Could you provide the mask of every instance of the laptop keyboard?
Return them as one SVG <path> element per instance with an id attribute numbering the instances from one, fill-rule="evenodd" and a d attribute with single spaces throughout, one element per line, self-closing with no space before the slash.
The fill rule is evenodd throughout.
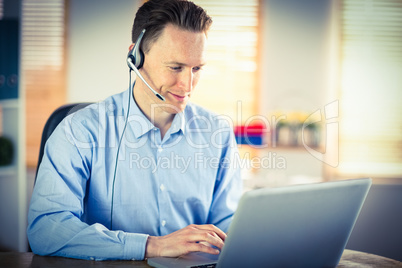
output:
<path id="1" fill-rule="evenodd" d="M 214 268 L 216 267 L 216 263 L 212 263 L 210 264 L 206 264 L 194 266 L 191 266 L 191 268 Z"/>

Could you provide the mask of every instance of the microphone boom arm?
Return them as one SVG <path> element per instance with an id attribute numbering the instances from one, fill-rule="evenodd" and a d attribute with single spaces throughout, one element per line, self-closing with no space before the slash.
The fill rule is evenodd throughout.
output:
<path id="1" fill-rule="evenodd" d="M 165 101 L 165 99 L 162 95 L 157 92 L 148 84 L 144 78 L 140 73 L 136 67 L 134 65 L 130 57 L 129 58 L 128 56 L 127 61 L 128 64 L 135 73 L 145 84 L 160 100 Z"/>

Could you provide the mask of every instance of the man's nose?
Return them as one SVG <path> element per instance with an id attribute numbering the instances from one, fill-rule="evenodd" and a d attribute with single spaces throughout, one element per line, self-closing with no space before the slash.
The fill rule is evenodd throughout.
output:
<path id="1" fill-rule="evenodd" d="M 193 83 L 194 75 L 192 71 L 192 69 L 184 71 L 180 74 L 179 81 L 179 86 L 180 88 L 185 90 L 185 92 L 191 92 L 193 87 Z"/>

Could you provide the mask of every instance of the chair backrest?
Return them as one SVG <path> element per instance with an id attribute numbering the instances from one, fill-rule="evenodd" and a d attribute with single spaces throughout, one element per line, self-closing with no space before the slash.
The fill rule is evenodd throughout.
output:
<path id="1" fill-rule="evenodd" d="M 40 146 L 40 150 L 39 154 L 38 163 L 35 176 L 35 182 L 37 177 L 38 169 L 43 157 L 45 145 L 47 140 L 53 132 L 54 130 L 61 121 L 68 115 L 87 106 L 92 103 L 75 103 L 71 104 L 67 104 L 60 107 L 53 112 L 48 119 L 44 127 L 42 134 Z"/>

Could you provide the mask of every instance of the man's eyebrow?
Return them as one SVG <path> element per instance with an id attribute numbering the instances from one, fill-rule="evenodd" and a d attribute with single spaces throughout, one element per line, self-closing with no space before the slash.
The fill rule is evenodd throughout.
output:
<path id="1" fill-rule="evenodd" d="M 187 66 L 187 64 L 175 61 L 168 61 L 170 62 L 166 62 L 163 64 L 170 65 L 185 66 Z M 205 63 L 202 63 L 198 65 L 197 66 L 201 67 L 205 65 L 207 63 L 203 62 Z"/>

